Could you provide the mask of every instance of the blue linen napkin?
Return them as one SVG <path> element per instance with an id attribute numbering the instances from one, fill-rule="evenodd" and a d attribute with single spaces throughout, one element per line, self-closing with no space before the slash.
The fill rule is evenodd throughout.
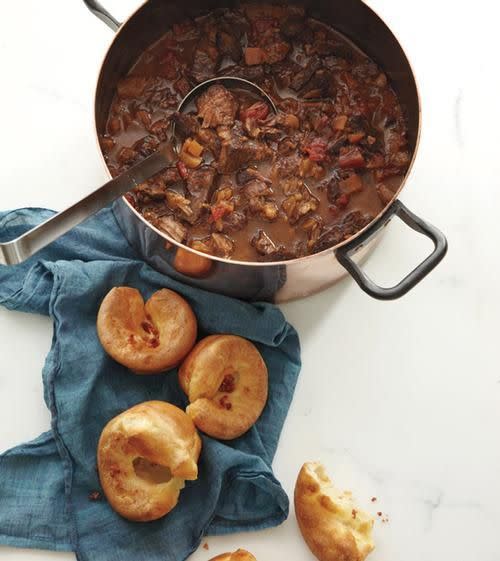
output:
<path id="1" fill-rule="evenodd" d="M 13 310 L 49 315 L 55 320 L 52 345 L 43 369 L 44 397 L 52 416 L 52 429 L 31 442 L 16 447 L 0 455 L 0 543 L 12 546 L 74 551 L 79 561 L 178 561 L 186 559 L 199 545 L 203 536 L 266 528 L 280 524 L 288 515 L 289 500 L 273 474 L 271 465 L 300 370 L 300 350 L 298 336 L 276 307 L 263 303 L 251 304 L 189 287 L 160 274 L 141 261 L 123 237 L 111 210 L 106 209 L 23 264 L 12 267 L 0 267 L 0 304 Z M 166 518 L 150 523 L 131 523 L 115 513 L 104 500 L 90 500 L 89 493 L 100 489 L 96 465 L 96 446 L 102 429 L 111 418 L 134 404 L 151 399 L 166 400 L 184 408 L 187 400 L 179 388 L 175 372 L 145 377 L 134 375 L 105 354 L 97 338 L 95 323 L 99 304 L 111 287 L 125 285 L 138 288 L 146 300 L 158 289 L 168 287 L 183 295 L 192 306 L 199 322 L 199 336 L 221 332 L 238 334 L 255 342 L 264 357 L 270 376 L 269 400 L 259 421 L 247 434 L 232 442 L 219 442 L 204 435 L 198 480 L 187 484 L 175 509 Z M 41 209 L 22 209 L 0 215 L 0 241 L 13 238 L 50 216 L 53 212 Z"/>

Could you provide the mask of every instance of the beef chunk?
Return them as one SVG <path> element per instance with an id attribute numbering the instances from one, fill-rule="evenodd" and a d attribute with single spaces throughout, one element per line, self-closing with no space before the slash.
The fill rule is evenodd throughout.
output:
<path id="1" fill-rule="evenodd" d="M 197 83 L 200 83 L 213 77 L 216 73 L 217 61 L 212 59 L 205 49 L 197 48 L 194 53 L 194 57 L 191 72 L 192 76 Z"/>
<path id="2" fill-rule="evenodd" d="M 191 203 L 188 199 L 178 192 L 171 189 L 168 189 L 165 194 L 168 206 L 174 211 L 180 214 L 181 218 L 188 218 L 193 215 L 193 211 L 191 208 Z"/>
<path id="3" fill-rule="evenodd" d="M 321 68 L 315 72 L 309 81 L 299 90 L 299 94 L 305 99 L 321 98 L 333 95 L 332 82 L 332 76 L 329 70 Z"/>
<path id="4" fill-rule="evenodd" d="M 199 114 L 203 121 L 202 126 L 204 128 L 222 126 L 220 125 L 229 126 L 233 124 L 238 110 L 238 102 L 232 93 L 219 83 L 211 86 L 197 99 L 196 103 Z"/>
<path id="5" fill-rule="evenodd" d="M 160 142 L 156 136 L 148 135 L 137 141 L 133 146 L 134 151 L 135 150 L 144 157 L 146 157 L 150 155 L 158 149 Z"/>
<path id="6" fill-rule="evenodd" d="M 239 62 L 242 56 L 242 47 L 238 37 L 234 34 L 227 30 L 218 30 L 216 38 L 216 44 L 222 56 L 226 56 L 230 58 L 235 62 Z"/>
<path id="7" fill-rule="evenodd" d="M 120 150 L 117 157 L 118 161 L 121 165 L 131 165 L 135 162 L 139 155 L 137 151 L 129 147 L 125 147 Z"/>
<path id="8" fill-rule="evenodd" d="M 222 225 L 222 232 L 233 232 L 241 230 L 246 226 L 247 222 L 247 217 L 245 213 L 240 211 L 234 211 L 229 214 L 225 216 L 221 219 Z"/>
<path id="9" fill-rule="evenodd" d="M 293 153 L 289 156 L 284 157 L 282 156 L 278 157 L 274 163 L 271 172 L 271 177 L 276 180 L 277 179 L 282 179 L 299 174 L 299 167 L 301 160 L 300 156 L 296 153 Z"/>
<path id="10" fill-rule="evenodd" d="M 217 233 L 212 233 L 210 239 L 210 245 L 216 255 L 226 258 L 230 257 L 234 250 L 234 242 L 227 236 L 223 234 Z"/>
<path id="11" fill-rule="evenodd" d="M 271 151 L 265 144 L 253 139 L 249 139 L 244 133 L 240 124 L 237 121 L 231 129 L 220 127 L 218 131 L 219 136 L 222 142 L 221 152 L 218 164 L 218 168 L 221 173 L 231 173 L 236 171 L 253 161 L 260 161 L 271 157 Z"/>
<path id="12" fill-rule="evenodd" d="M 293 38 L 297 36 L 304 29 L 305 23 L 304 19 L 301 15 L 292 14 L 285 19 L 281 24 L 281 32 L 285 37 L 289 38 Z"/>
<path id="13" fill-rule="evenodd" d="M 156 224 L 159 229 L 165 232 L 169 235 L 175 240 L 179 242 L 183 242 L 186 238 L 187 234 L 187 228 L 172 216 L 164 216 L 157 219 Z"/>
<path id="14" fill-rule="evenodd" d="M 154 178 L 156 179 L 151 179 L 144 183 L 137 186 L 135 189 L 136 194 L 140 197 L 141 200 L 144 200 L 148 198 L 154 200 L 159 200 L 161 201 L 165 199 L 166 191 L 166 186 L 164 182 L 159 178 Z"/>
<path id="15" fill-rule="evenodd" d="M 264 182 L 257 179 L 254 179 L 245 184 L 243 190 L 248 199 L 255 197 L 263 197 L 271 195 L 273 192 L 270 186 Z"/>
<path id="16" fill-rule="evenodd" d="M 174 89 L 184 98 L 189 92 L 192 88 L 192 87 L 187 78 L 183 76 L 182 75 L 173 85 Z"/>
<path id="17" fill-rule="evenodd" d="M 273 72 L 274 78 L 279 88 L 289 88 L 295 75 L 302 71 L 302 67 L 296 63 L 289 60 L 285 60 L 285 61 L 275 64 L 273 68 Z"/>
<path id="18" fill-rule="evenodd" d="M 301 90 L 314 74 L 322 65 L 321 60 L 318 56 L 314 56 L 308 61 L 307 65 L 294 75 L 290 83 L 290 88 L 296 91 Z"/>
<path id="19" fill-rule="evenodd" d="M 254 168 L 249 167 L 248 169 L 241 170 L 237 173 L 236 180 L 239 185 L 243 185 L 250 181 L 257 179 L 258 180 L 265 183 L 272 184 L 272 180 L 262 175 L 259 171 Z"/>
<path id="20" fill-rule="evenodd" d="M 243 13 L 237 10 L 232 10 L 225 13 L 223 17 L 223 28 L 226 30 L 230 30 L 238 36 L 241 36 L 250 31 L 250 25 L 247 19 Z"/>
<path id="21" fill-rule="evenodd" d="M 268 64 L 273 64 L 278 63 L 284 60 L 288 54 L 291 48 L 290 44 L 284 41 L 277 41 L 268 45 L 264 48 L 265 54 L 265 62 Z"/>
<path id="22" fill-rule="evenodd" d="M 172 120 L 175 126 L 176 135 L 177 134 L 184 138 L 196 136 L 200 128 L 200 124 L 197 118 L 193 115 L 186 114 L 178 112 L 174 112 L 172 116 Z"/>
<path id="23" fill-rule="evenodd" d="M 167 168 L 158 175 L 158 176 L 167 186 L 175 184 L 181 180 L 177 167 L 170 167 L 172 168 Z"/>
<path id="24" fill-rule="evenodd" d="M 330 248 L 347 239 L 371 222 L 373 218 L 372 216 L 365 214 L 360 211 L 353 211 L 346 215 L 340 224 L 336 224 L 325 229 L 314 245 L 314 251 L 316 252 Z"/>
<path id="25" fill-rule="evenodd" d="M 149 129 L 149 132 L 157 137 L 162 141 L 164 141 L 167 139 L 170 127 L 169 120 L 165 119 L 159 119 L 152 124 Z"/>
<path id="26" fill-rule="evenodd" d="M 147 83 L 147 78 L 143 77 L 135 76 L 129 76 L 121 80 L 120 80 L 117 86 L 118 96 L 123 99 L 128 98 L 132 99 L 136 98 L 141 97 L 146 87 Z"/>
<path id="27" fill-rule="evenodd" d="M 186 188 L 190 196 L 191 202 L 192 215 L 185 219 L 192 224 L 198 220 L 203 210 L 203 205 L 207 203 L 209 198 L 209 194 L 215 178 L 216 170 L 211 166 L 204 166 L 190 171 L 187 179 Z"/>
<path id="28" fill-rule="evenodd" d="M 279 252 L 282 248 L 278 247 L 275 243 L 268 235 L 264 230 L 259 230 L 257 234 L 252 238 L 251 243 L 252 245 L 260 255 L 267 256 L 273 255 Z"/>
<path id="29" fill-rule="evenodd" d="M 246 79 L 253 82 L 258 82 L 262 80 L 265 76 L 264 65 L 245 66 L 241 66 L 235 65 L 233 66 L 226 67 L 219 72 L 219 75 L 224 75 L 237 77 Z"/>
<path id="30" fill-rule="evenodd" d="M 219 138 L 216 132 L 212 129 L 207 128 L 205 129 L 201 128 L 196 135 L 197 140 L 211 152 L 214 158 L 218 158 L 220 153 L 221 143 Z"/>

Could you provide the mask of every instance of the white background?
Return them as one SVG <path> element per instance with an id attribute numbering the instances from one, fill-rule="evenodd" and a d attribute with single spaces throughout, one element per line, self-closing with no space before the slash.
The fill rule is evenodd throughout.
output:
<path id="1" fill-rule="evenodd" d="M 500 140 L 498 19 L 500 12 L 496 1 L 478 0 L 474 4 L 452 1 L 369 0 L 400 38 L 420 82 L 424 113 L 423 135 L 416 166 L 401 198 L 409 207 L 442 229 L 449 237 L 450 251 L 442 265 L 404 299 L 387 304 L 367 298 L 349 278 L 316 297 L 283 306 L 284 313 L 300 332 L 303 348 L 303 370 L 274 465 L 277 476 L 292 497 L 294 480 L 304 460 L 322 459 L 339 485 L 352 489 L 362 504 L 388 514 L 388 524 L 376 523 L 374 561 L 500 560 L 497 532 L 500 525 L 500 407 L 499 328 Z M 41 1 L 3 2 L 0 17 L 1 120 L 0 151 L 1 210 L 31 205 L 60 209 L 96 187 L 106 177 L 96 149 L 93 128 L 93 92 L 99 66 L 113 33 L 89 14 L 80 1 Z M 0 450 L 30 439 L 49 427 L 49 416 L 42 401 L 41 368 L 51 340 L 51 322 L 46 318 L 1 310 L 0 317 Z M 276 530 L 208 540 L 210 551 L 201 550 L 191 558 L 200 561 L 226 550 L 247 547 L 261 561 L 281 559 L 292 561 L 313 559 L 300 538 L 292 510 L 289 521 Z M 421 238 L 394 223 L 366 267 L 381 282 L 396 281 L 430 249 Z M 0 548 L 1 561 L 72 559 L 73 555 Z M 138 4 L 137 0 L 102 0 L 121 20 Z M 379 497 L 375 507 L 368 502 L 371 496 Z"/>

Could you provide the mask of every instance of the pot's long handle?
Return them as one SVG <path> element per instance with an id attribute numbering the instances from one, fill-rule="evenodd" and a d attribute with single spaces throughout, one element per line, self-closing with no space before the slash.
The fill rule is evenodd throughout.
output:
<path id="1" fill-rule="evenodd" d="M 94 15 L 100 19 L 114 31 L 117 31 L 121 24 L 118 20 L 111 15 L 98 1 L 94 0 L 83 0 L 88 8 Z"/>
<path id="2" fill-rule="evenodd" d="M 444 257 L 448 247 L 446 238 L 439 230 L 413 213 L 397 199 L 390 205 L 381 219 L 358 238 L 336 250 L 336 256 L 338 260 L 364 291 L 374 298 L 382 300 L 391 300 L 399 298 L 405 294 L 424 278 L 431 271 L 435 268 Z M 351 258 L 350 255 L 379 231 L 388 221 L 395 214 L 414 230 L 430 238 L 434 244 L 434 249 L 430 255 L 402 280 L 397 285 L 388 288 L 380 287 L 369 278 Z"/>
<path id="3" fill-rule="evenodd" d="M 134 188 L 173 163 L 174 159 L 168 147 L 156 152 L 81 200 L 65 210 L 53 216 L 47 220 L 14 240 L 0 244 L 0 264 L 7 265 L 14 265 L 22 262 L 44 247 L 58 238 L 106 206 L 120 196 Z"/>

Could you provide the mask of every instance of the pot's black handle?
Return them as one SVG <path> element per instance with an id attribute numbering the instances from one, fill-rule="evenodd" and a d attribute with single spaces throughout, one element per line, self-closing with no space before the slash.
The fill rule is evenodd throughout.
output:
<path id="1" fill-rule="evenodd" d="M 108 12 L 98 1 L 94 0 L 83 0 L 86 5 L 90 11 L 107 25 L 115 32 L 118 30 L 121 25 L 121 23 Z"/>
<path id="2" fill-rule="evenodd" d="M 382 218 L 359 237 L 336 250 L 336 256 L 338 260 L 364 291 L 374 298 L 382 300 L 391 300 L 399 298 L 405 294 L 417 284 L 430 272 L 435 268 L 444 257 L 448 247 L 446 238 L 439 230 L 413 213 L 397 199 L 388 208 Z M 430 238 L 434 244 L 434 249 L 430 255 L 402 280 L 397 285 L 388 288 L 380 287 L 369 278 L 349 256 L 383 227 L 387 224 L 388 220 L 395 214 L 414 230 Z"/>

